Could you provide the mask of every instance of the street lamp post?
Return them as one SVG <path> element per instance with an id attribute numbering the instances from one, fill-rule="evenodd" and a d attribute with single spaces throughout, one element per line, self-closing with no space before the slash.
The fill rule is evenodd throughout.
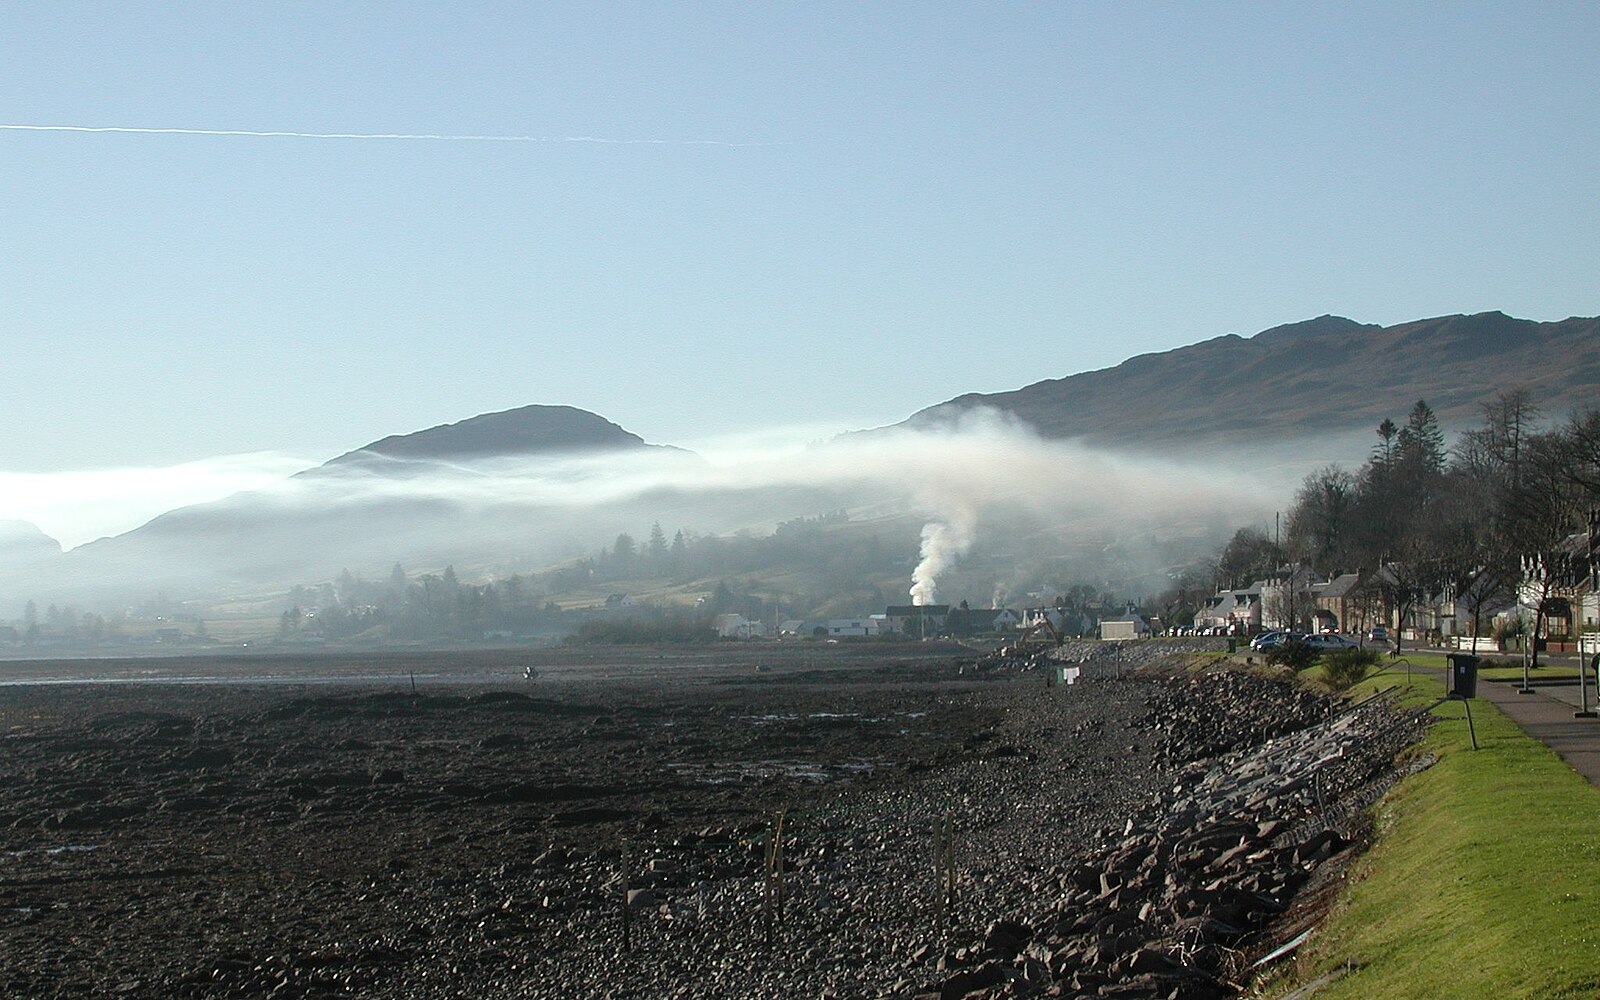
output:
<path id="1" fill-rule="evenodd" d="M 1531 639 L 1528 634 L 1528 628 L 1524 610 L 1519 601 L 1517 610 L 1519 622 L 1522 626 L 1521 633 L 1523 678 L 1521 687 L 1518 691 L 1522 694 L 1533 694 L 1530 684 Z"/>

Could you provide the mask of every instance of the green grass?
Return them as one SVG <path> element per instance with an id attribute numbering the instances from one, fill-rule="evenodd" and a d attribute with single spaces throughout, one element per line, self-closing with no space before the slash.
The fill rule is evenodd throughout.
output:
<path id="1" fill-rule="evenodd" d="M 1528 674 L 1530 681 L 1563 681 L 1576 683 L 1578 676 L 1577 667 L 1570 665 L 1550 665 L 1542 662 L 1536 669 L 1531 669 Z M 1523 676 L 1523 668 L 1519 663 L 1505 665 L 1482 665 L 1479 671 L 1480 678 L 1503 681 L 1508 680 L 1520 681 Z"/>
<path id="2" fill-rule="evenodd" d="M 1438 756 L 1434 766 L 1401 782 L 1377 809 L 1375 846 L 1353 869 L 1345 895 L 1296 964 L 1291 977 L 1300 984 L 1348 966 L 1353 970 L 1315 993 L 1319 1000 L 1338 998 L 1574 998 L 1600 995 L 1600 793 L 1544 746 L 1530 738 L 1487 701 L 1472 704 L 1481 750 L 1471 751 L 1461 706 L 1449 703 L 1434 711 L 1441 719 L 1418 750 Z M 1439 680 L 1413 672 L 1409 701 L 1432 701 L 1443 693 Z M 1404 682 L 1404 672 L 1391 669 L 1363 680 L 1351 693 Z M 1443 666 L 1443 658 L 1411 657 L 1415 665 Z M 1279 983 L 1278 994 L 1294 983 Z"/>

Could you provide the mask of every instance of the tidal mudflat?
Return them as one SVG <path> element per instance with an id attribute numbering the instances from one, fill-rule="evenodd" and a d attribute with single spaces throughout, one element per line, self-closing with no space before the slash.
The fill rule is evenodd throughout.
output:
<path id="1" fill-rule="evenodd" d="M 1347 852 L 1360 817 L 1338 806 L 1380 787 L 1414 723 L 1383 711 L 1330 718 L 1325 700 L 1253 675 L 1151 671 L 1050 688 L 1039 673 L 980 672 L 950 647 L 804 646 L 694 650 L 599 650 L 55 664 L 50 683 L 0 686 L 0 995 L 39 997 L 421 997 L 1078 995 L 1189 997 L 1228 995 L 1322 865 Z M 40 679 L 42 667 L 7 664 L 8 676 Z"/>

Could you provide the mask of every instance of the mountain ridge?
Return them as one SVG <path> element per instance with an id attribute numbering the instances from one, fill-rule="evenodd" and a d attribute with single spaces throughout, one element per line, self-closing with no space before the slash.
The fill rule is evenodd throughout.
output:
<path id="1" fill-rule="evenodd" d="M 1077 438 L 1089 444 L 1168 452 L 1237 441 L 1240 434 L 1269 433 L 1279 437 L 1340 433 L 1376 426 L 1384 417 L 1399 417 L 1418 399 L 1426 399 L 1448 427 L 1470 426 L 1497 390 L 1526 384 L 1549 416 L 1559 415 L 1600 399 L 1600 317 L 1575 317 L 1548 323 L 1517 319 L 1496 311 L 1436 317 L 1383 327 L 1329 314 L 1267 329 L 1250 337 L 1228 334 L 1170 350 L 1139 355 L 1111 367 L 1038 382 L 998 393 L 968 393 L 920 410 L 897 426 L 917 429 L 947 424 L 972 408 L 985 407 L 1010 413 L 1049 438 Z M 1586 356 L 1587 364 L 1573 366 L 1568 358 Z"/>

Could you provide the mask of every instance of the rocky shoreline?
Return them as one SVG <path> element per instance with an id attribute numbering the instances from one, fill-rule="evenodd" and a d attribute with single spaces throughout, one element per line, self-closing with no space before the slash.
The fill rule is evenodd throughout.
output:
<path id="1" fill-rule="evenodd" d="M 1240 672 L 1163 672 L 1159 664 L 1066 687 L 1046 687 L 1038 674 L 963 673 L 947 654 L 818 663 L 806 660 L 720 661 L 652 677 L 407 690 L 69 687 L 0 690 L 7 780 L 0 787 L 0 994 L 36 997 L 509 997 L 1229 996 L 1248 980 L 1248 964 L 1291 931 L 1295 891 L 1328 875 L 1361 838 L 1361 808 L 1394 777 L 1394 755 L 1418 735 L 1423 722 L 1377 701 L 1351 712 L 1278 681 Z"/>

